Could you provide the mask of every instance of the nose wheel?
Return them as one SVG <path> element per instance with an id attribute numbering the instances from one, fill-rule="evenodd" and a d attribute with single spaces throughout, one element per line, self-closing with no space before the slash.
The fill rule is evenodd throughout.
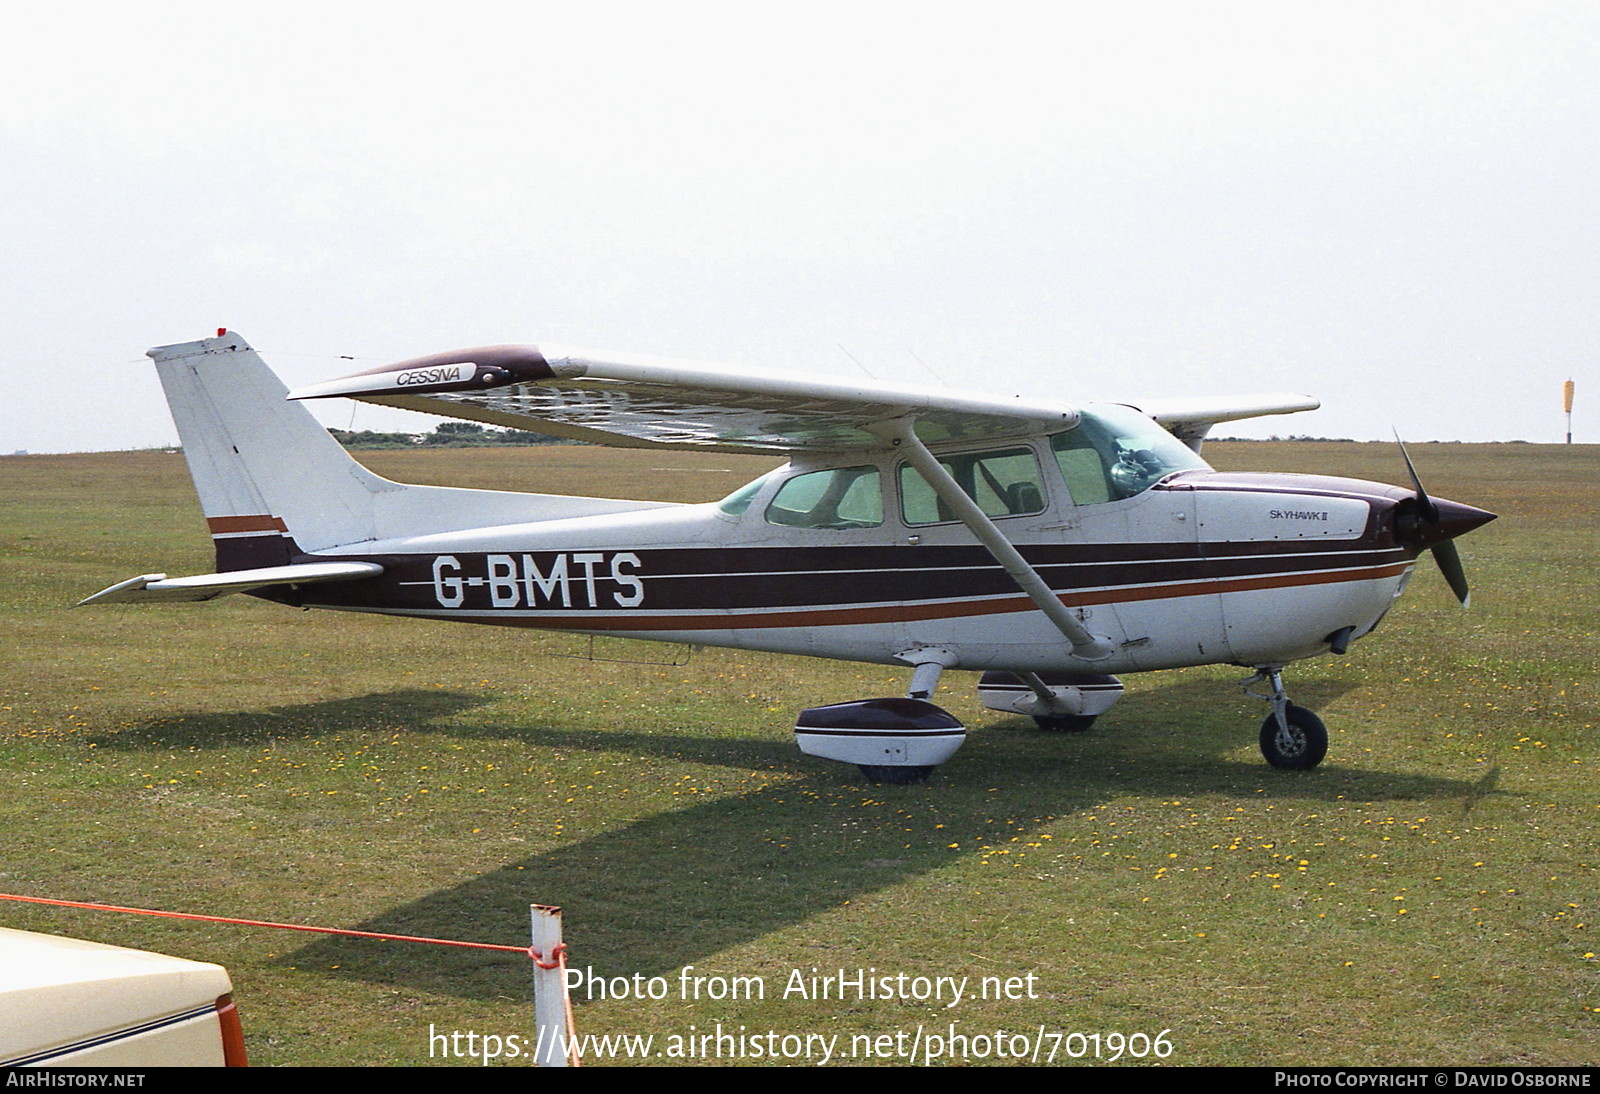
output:
<path id="1" fill-rule="evenodd" d="M 1277 768 L 1288 770 L 1307 770 L 1315 767 L 1325 758 L 1328 745 L 1327 731 L 1321 719 L 1309 709 L 1290 703 L 1283 686 L 1281 666 L 1264 666 L 1243 683 L 1245 693 L 1270 703 L 1273 709 L 1262 724 L 1259 741 L 1261 751 L 1268 763 Z M 1250 686 L 1259 682 L 1269 683 L 1271 695 L 1256 691 Z"/>
<path id="2" fill-rule="evenodd" d="M 1321 719 L 1309 709 L 1292 704 L 1286 704 L 1283 716 L 1286 724 L 1280 725 L 1277 711 L 1263 721 L 1260 736 L 1260 748 L 1265 758 L 1274 767 L 1290 770 L 1305 770 L 1317 766 L 1325 756 L 1328 744 L 1327 732 Z"/>

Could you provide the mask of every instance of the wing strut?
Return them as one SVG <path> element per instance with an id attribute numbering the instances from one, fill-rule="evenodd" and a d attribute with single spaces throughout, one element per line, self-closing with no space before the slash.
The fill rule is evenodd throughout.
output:
<path id="1" fill-rule="evenodd" d="M 974 501 L 949 474 L 915 434 L 912 418 L 906 417 L 873 424 L 865 428 L 901 451 L 943 502 L 956 514 L 1019 586 L 1071 644 L 1073 655 L 1085 661 L 1103 660 L 1113 652 L 1109 639 L 1090 633 L 1056 595 L 1045 581 Z"/>

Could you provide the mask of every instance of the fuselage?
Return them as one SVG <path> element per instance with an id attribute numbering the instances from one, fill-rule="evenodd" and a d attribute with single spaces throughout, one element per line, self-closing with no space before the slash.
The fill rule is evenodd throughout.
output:
<path id="1" fill-rule="evenodd" d="M 886 663 L 904 662 L 908 650 L 938 646 L 954 668 L 1082 671 L 1061 634 L 962 523 L 951 518 L 888 451 L 873 459 L 855 454 L 790 463 L 718 504 L 676 506 L 547 520 L 343 546 L 307 557 L 379 562 L 381 578 L 269 594 L 305 606 L 662 640 Z M 936 452 L 1056 594 L 1112 651 L 1092 671 L 1116 673 L 1211 663 L 1284 663 L 1326 652 L 1336 633 L 1357 639 L 1373 629 L 1403 588 L 1422 545 L 1397 536 L 1398 516 L 1416 495 L 1402 488 L 1348 479 L 1214 472 L 1192 455 L 1147 468 L 1147 481 L 1105 460 L 1096 465 L 1049 437 Z"/>

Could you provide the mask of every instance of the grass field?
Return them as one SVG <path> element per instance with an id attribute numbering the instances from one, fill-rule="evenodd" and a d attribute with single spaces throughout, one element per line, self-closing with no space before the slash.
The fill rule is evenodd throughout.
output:
<path id="1" fill-rule="evenodd" d="M 525 945 L 529 902 L 562 905 L 573 962 L 607 977 L 663 976 L 665 1000 L 576 998 L 579 1032 L 668 1037 L 715 1032 L 839 1035 L 843 1053 L 854 1035 L 1027 1032 L 1048 1051 L 1112 1055 L 1112 1033 L 1164 1035 L 1170 1064 L 1600 1064 L 1600 679 L 1600 447 L 1416 445 L 1412 454 L 1431 492 L 1502 515 L 1461 543 L 1475 597 L 1463 613 L 1427 563 L 1380 630 L 1348 653 L 1291 668 L 1291 694 L 1326 718 L 1333 740 L 1324 766 L 1301 775 L 1268 769 L 1255 748 L 1264 705 L 1239 693 L 1237 668 L 1187 670 L 1127 678 L 1128 696 L 1087 735 L 1050 735 L 977 706 L 974 673 L 947 673 L 937 700 L 970 725 L 967 747 L 923 787 L 872 787 L 848 767 L 799 755 L 790 728 L 803 706 L 903 692 L 906 674 L 878 667 L 709 650 L 681 665 L 580 661 L 581 639 L 370 617 L 299 612 L 238 596 L 209 604 L 67 610 L 77 599 L 133 574 L 207 572 L 212 557 L 180 456 L 148 453 L 0 458 L 0 547 L 6 581 L 0 608 L 0 892 Z M 520 957 L 0 903 L 0 923 L 219 961 L 230 970 L 256 1065 L 469 1063 L 430 1057 L 429 1031 L 531 1035 L 529 970 Z M 686 500 L 713 499 L 770 466 L 769 460 L 570 448 L 368 453 L 374 470 L 407 481 Z M 1031 977 L 1032 997 L 959 1002 L 783 997 L 792 973 L 846 969 L 899 976 Z M 1404 482 L 1393 445 L 1306 442 L 1209 444 L 1206 455 L 1222 469 L 1307 471 Z M 694 975 L 761 978 L 765 999 L 683 999 L 682 968 Z M 670 662 L 673 648 L 605 642 L 607 656 Z"/>

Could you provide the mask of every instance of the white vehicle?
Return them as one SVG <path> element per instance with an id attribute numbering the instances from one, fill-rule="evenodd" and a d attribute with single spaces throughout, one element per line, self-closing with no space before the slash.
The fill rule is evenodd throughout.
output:
<path id="1" fill-rule="evenodd" d="M 152 350 L 215 545 L 218 573 L 180 579 L 149 573 L 108 588 L 82 603 L 206 600 L 236 591 L 291 605 L 793 653 L 912 667 L 908 695 L 812 707 L 795 728 L 804 751 L 860 765 L 870 780 L 919 781 L 963 743 L 964 726 L 928 700 L 945 668 L 985 671 L 980 693 L 988 707 L 1031 716 L 1045 729 L 1083 729 L 1122 694 L 1115 674 L 1222 662 L 1253 668 L 1271 709 L 1259 733 L 1263 754 L 1276 767 L 1309 769 L 1324 757 L 1328 734 L 1312 712 L 1290 703 L 1280 675 L 1289 662 L 1345 649 L 1372 630 L 1405 586 L 1418 555 L 1431 549 L 1463 604 L 1468 586 L 1452 539 L 1494 519 L 1492 513 L 1429 497 L 1412 471 L 1413 489 L 1321 476 L 1216 473 L 1198 453 L 1214 423 L 1317 408 L 1317 400 L 1295 394 L 1079 406 L 936 389 L 838 381 L 552 347 L 494 346 L 414 359 L 288 393 L 241 337 L 227 333 Z M 354 462 L 296 400 L 340 396 L 625 447 L 681 447 L 787 455 L 789 463 L 718 502 L 692 505 L 401 485 L 375 476 Z"/>
<path id="2" fill-rule="evenodd" d="M 0 928 L 0 1068 L 32 1066 L 71 1067 L 246 1066 L 242 1031 L 228 973 L 218 965 L 57 936 Z"/>

